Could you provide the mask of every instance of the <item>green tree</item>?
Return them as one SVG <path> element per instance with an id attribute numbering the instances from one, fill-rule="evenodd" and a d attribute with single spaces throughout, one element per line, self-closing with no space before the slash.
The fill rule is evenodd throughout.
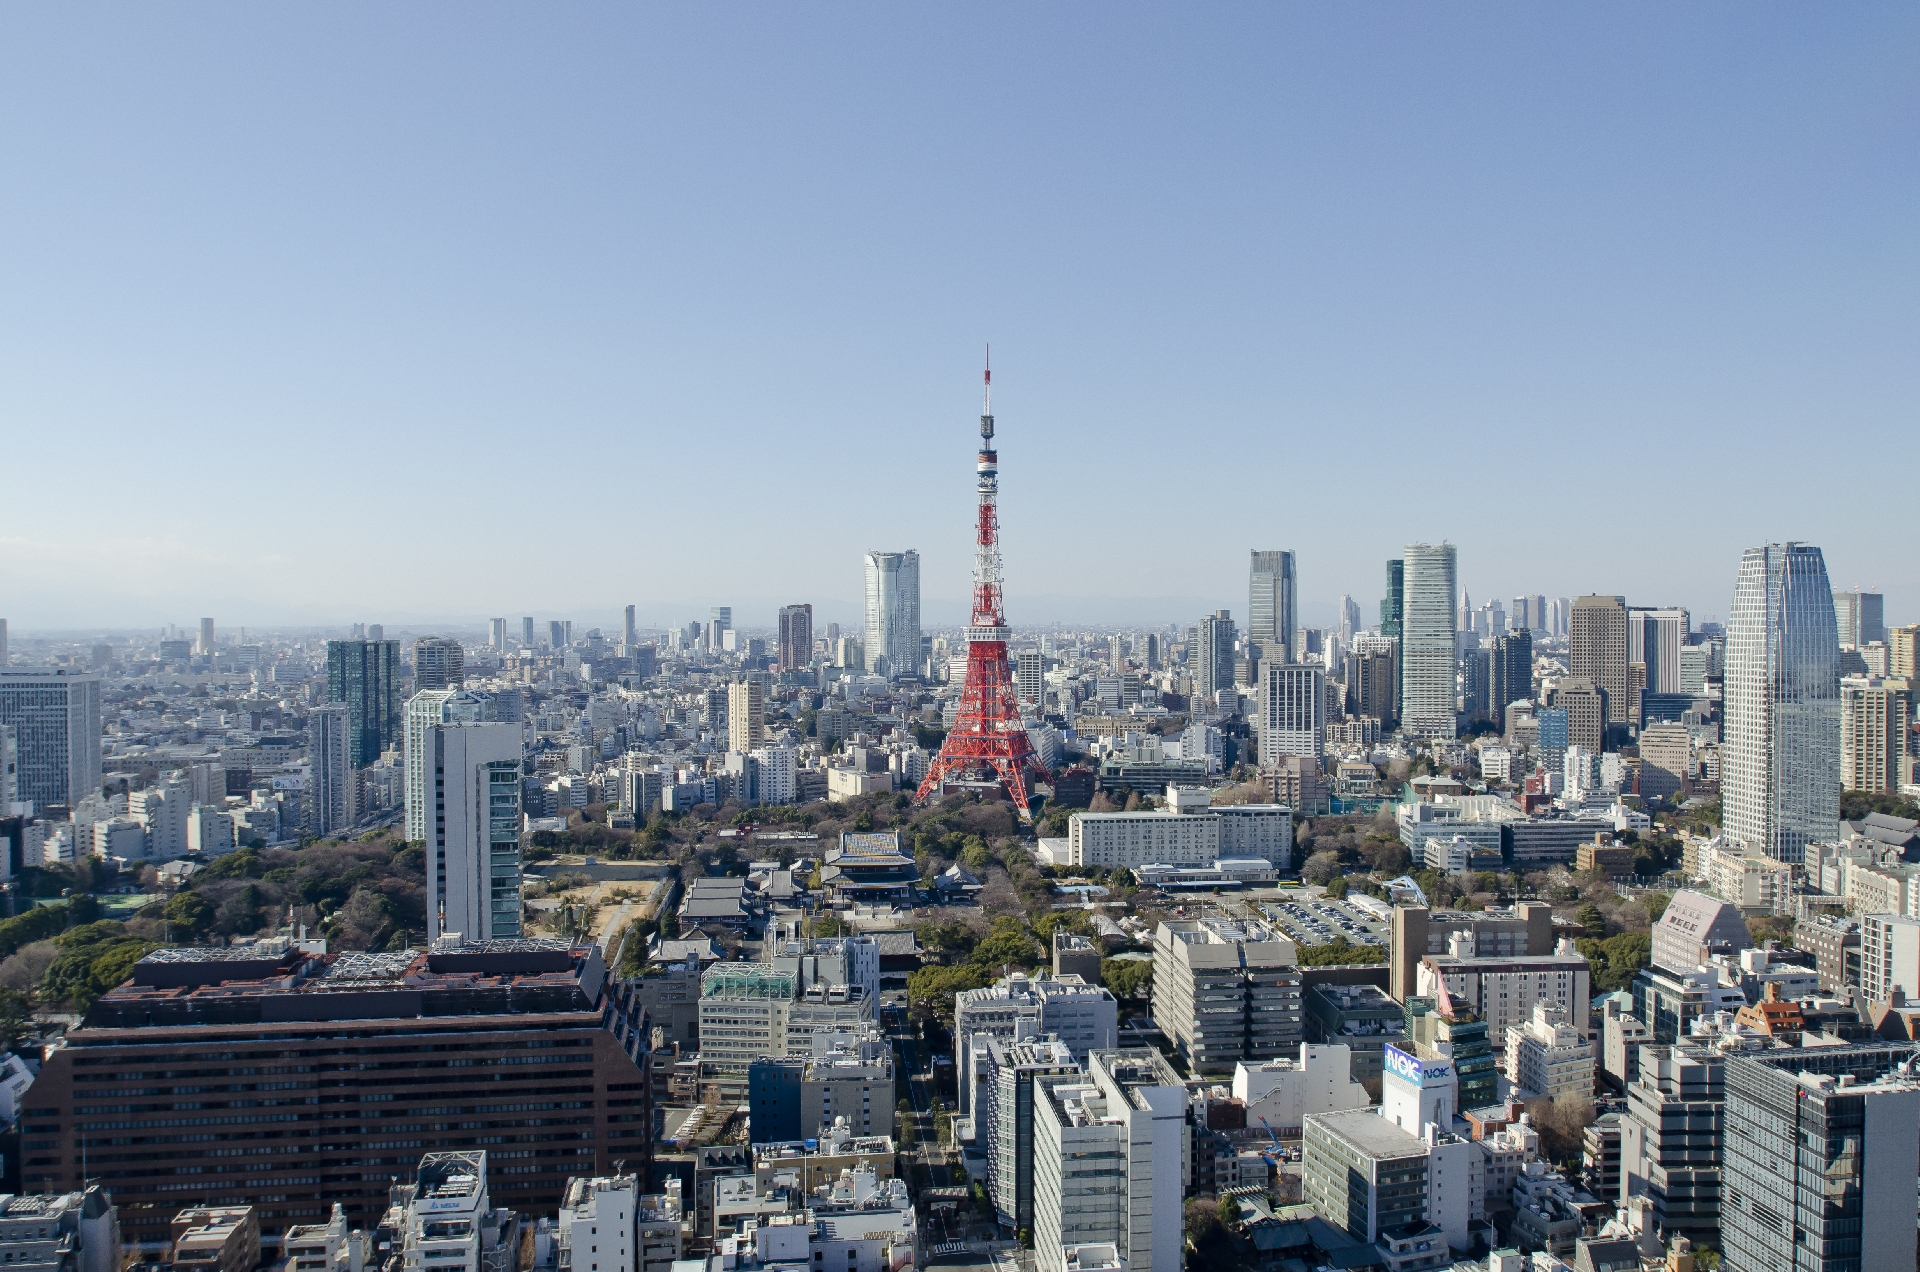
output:
<path id="1" fill-rule="evenodd" d="M 955 996 L 965 990 L 984 987 L 992 983 L 992 977 L 985 967 L 969 963 L 951 967 L 936 965 L 921 967 L 908 976 L 908 998 L 915 1007 L 929 1010 L 943 1022 L 951 1023 Z"/>
<path id="2" fill-rule="evenodd" d="M 1030 930 L 1017 919 L 1010 916 L 1002 916 L 994 920 L 987 937 L 974 947 L 971 958 L 974 963 L 989 968 L 997 968 L 1004 965 L 1025 968 L 1039 962 L 1039 951 Z"/>
<path id="3" fill-rule="evenodd" d="M 1117 999 L 1132 1000 L 1144 999 L 1152 984 L 1153 965 L 1151 961 L 1134 959 L 1127 960 L 1105 959 L 1101 965 L 1101 982 Z"/>
<path id="4" fill-rule="evenodd" d="M 215 908 L 207 900 L 191 890 L 184 890 L 171 897 L 164 906 L 163 916 L 175 940 L 190 942 L 203 936 L 213 920 Z"/>
<path id="5" fill-rule="evenodd" d="M 1589 938 L 1597 940 L 1605 937 L 1605 917 L 1597 905 L 1590 901 L 1582 905 L 1576 913 L 1576 918 Z"/>

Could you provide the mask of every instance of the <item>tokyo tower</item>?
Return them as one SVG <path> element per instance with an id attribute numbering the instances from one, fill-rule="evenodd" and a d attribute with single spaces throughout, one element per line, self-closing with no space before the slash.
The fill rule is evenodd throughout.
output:
<path id="1" fill-rule="evenodd" d="M 1007 650 L 1008 630 L 1004 616 L 997 502 L 997 456 L 993 447 L 994 419 L 991 409 L 990 363 L 984 375 L 984 402 L 977 466 L 978 505 L 972 613 L 968 632 L 967 670 L 957 720 L 917 792 L 916 801 L 924 801 L 949 781 L 999 781 L 1025 821 L 1031 821 L 1030 782 L 1033 777 L 1047 778 L 1022 723 Z"/>

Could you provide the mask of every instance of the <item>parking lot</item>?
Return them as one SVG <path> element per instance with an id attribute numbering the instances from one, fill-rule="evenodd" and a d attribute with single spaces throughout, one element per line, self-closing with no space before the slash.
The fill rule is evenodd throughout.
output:
<path id="1" fill-rule="evenodd" d="M 1325 944 L 1342 937 L 1352 944 L 1389 944 L 1389 933 L 1386 924 L 1362 908 L 1344 900 L 1332 900 L 1320 895 L 1311 895 L 1304 889 L 1277 901 L 1259 904 L 1259 908 L 1265 917 L 1281 926 L 1297 941 L 1303 944 Z"/>

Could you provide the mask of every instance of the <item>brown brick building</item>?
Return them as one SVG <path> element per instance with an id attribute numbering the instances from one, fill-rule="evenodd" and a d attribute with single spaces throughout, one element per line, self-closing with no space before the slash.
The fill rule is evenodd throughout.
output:
<path id="1" fill-rule="evenodd" d="M 48 1060 L 26 1098 L 21 1124 L 23 1188 L 29 1192 L 60 1194 L 96 1180 L 112 1194 L 126 1240 L 156 1252 L 167 1244 L 172 1216 L 192 1206 L 253 1206 L 269 1250 L 290 1225 L 323 1222 L 339 1202 L 355 1227 L 374 1228 L 387 1208 L 390 1184 L 411 1177 L 424 1152 L 485 1148 L 494 1204 L 533 1214 L 555 1210 L 570 1175 L 650 1169 L 653 1135 L 645 1014 L 624 983 L 609 980 L 598 948 L 534 941 L 498 941 L 444 951 L 313 956 L 283 942 L 248 948 L 160 950 L 140 961 L 130 981 L 105 995 Z"/>

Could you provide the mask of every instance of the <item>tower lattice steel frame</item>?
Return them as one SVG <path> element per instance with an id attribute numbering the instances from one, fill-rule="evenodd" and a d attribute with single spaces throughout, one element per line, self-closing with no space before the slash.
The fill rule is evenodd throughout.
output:
<path id="1" fill-rule="evenodd" d="M 990 771 L 1000 781 L 1023 820 L 1031 821 L 1030 776 L 1047 777 L 1022 723 L 1007 647 L 1009 634 L 1004 615 L 997 512 L 997 455 L 993 447 L 994 419 L 991 409 L 991 365 L 984 372 L 981 444 L 977 459 L 978 507 L 972 614 L 968 632 L 967 668 L 958 717 L 915 797 L 923 802 L 949 779 L 965 779 Z"/>

